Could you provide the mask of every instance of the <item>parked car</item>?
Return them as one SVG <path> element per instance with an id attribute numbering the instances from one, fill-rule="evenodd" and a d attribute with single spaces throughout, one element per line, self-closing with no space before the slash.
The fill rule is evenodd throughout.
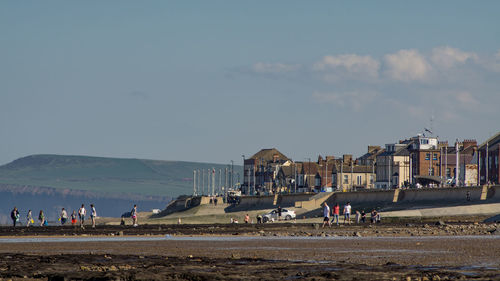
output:
<path id="1" fill-rule="evenodd" d="M 278 220 L 278 210 L 274 210 L 262 216 L 263 218 L 263 222 L 265 223 L 271 221 L 275 220 L 274 221 Z M 290 220 L 296 218 L 296 216 L 295 211 L 290 210 L 286 209 L 282 209 L 281 216 L 282 219 L 286 220 Z"/>

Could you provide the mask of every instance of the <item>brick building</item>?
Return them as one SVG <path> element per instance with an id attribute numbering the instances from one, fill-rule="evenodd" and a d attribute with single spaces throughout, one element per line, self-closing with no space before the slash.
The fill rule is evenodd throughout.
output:
<path id="1" fill-rule="evenodd" d="M 487 184 L 485 183 L 497 184 L 499 183 L 500 165 L 499 166 L 500 148 L 499 150 L 500 142 L 500 132 L 487 140 L 479 146 L 478 150 L 479 174 L 478 172 L 480 184 Z"/>
<path id="2" fill-rule="evenodd" d="M 277 181 L 277 176 L 281 166 L 286 164 L 289 165 L 291 160 L 275 148 L 269 149 L 262 149 L 251 157 L 244 160 L 244 170 L 243 183 L 241 187 L 242 193 L 247 195 L 254 194 L 271 194 L 277 192 L 280 185 Z"/>

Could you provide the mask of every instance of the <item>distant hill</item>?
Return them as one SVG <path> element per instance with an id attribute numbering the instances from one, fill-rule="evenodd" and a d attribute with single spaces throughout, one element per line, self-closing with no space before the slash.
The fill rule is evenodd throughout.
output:
<path id="1" fill-rule="evenodd" d="M 223 169 L 222 179 L 224 183 L 224 169 L 229 165 L 176 161 L 167 161 L 132 159 L 127 159 L 79 156 L 45 155 L 30 155 L 16 160 L 0 167 L 0 184 L 21 185 L 39 187 L 46 187 L 88 191 L 95 191 L 107 193 L 134 193 L 144 195 L 165 196 L 174 197 L 184 194 L 191 194 L 193 189 L 193 170 L 215 168 L 217 172 L 216 177 L 216 183 L 218 183 L 218 170 Z M 235 174 L 241 171 L 241 166 L 234 166 Z"/>

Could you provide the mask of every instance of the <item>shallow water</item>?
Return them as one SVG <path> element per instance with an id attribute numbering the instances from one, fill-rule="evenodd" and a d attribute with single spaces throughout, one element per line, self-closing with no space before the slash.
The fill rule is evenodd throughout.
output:
<path id="1" fill-rule="evenodd" d="M 162 241 L 166 240 L 165 237 L 144 237 L 138 236 L 136 237 L 38 237 L 33 237 L 25 238 L 21 237 L 11 238 L 0 238 L 0 244 L 3 243 L 40 243 L 63 242 L 124 242 L 147 241 Z"/>
<path id="2" fill-rule="evenodd" d="M 237 241 L 289 240 L 335 240 L 378 241 L 393 241 L 398 240 L 417 241 L 443 239 L 451 240 L 458 239 L 482 240 L 491 239 L 496 239 L 500 240 L 500 236 L 436 236 L 390 237 L 356 237 L 346 236 L 326 237 L 286 236 L 176 236 L 167 235 L 163 236 L 132 236 L 118 237 L 114 236 L 108 237 L 97 236 L 57 237 L 26 237 L 0 238 L 0 243 L 40 243 L 63 242 L 125 242 L 148 241 L 220 241 L 224 242 Z"/>

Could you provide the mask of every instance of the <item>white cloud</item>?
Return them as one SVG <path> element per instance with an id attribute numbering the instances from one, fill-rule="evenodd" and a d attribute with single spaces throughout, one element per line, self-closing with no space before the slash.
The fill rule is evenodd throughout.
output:
<path id="1" fill-rule="evenodd" d="M 432 68 L 423 55 L 422 55 L 416 50 L 413 49 L 409 50 L 401 50 L 396 53 L 392 54 L 385 55 L 384 58 L 385 68 L 386 66 L 385 74 L 390 78 L 395 80 L 407 82 L 416 81 L 424 81 L 429 78 L 429 74 Z"/>
<path id="2" fill-rule="evenodd" d="M 471 107 L 475 107 L 474 108 L 479 105 L 480 105 L 479 101 L 471 94 L 468 92 L 459 92 L 455 94 L 455 96 L 460 105 L 467 108 Z"/>
<path id="3" fill-rule="evenodd" d="M 345 55 L 331 56 L 326 56 L 320 61 L 313 65 L 313 70 L 323 72 L 330 72 L 330 74 L 326 76 L 330 78 L 326 80 L 331 80 L 335 78 L 341 78 L 354 75 L 358 78 L 374 78 L 378 77 L 378 72 L 381 64 L 370 56 L 362 56 L 354 54 L 343 54 Z"/>
<path id="4" fill-rule="evenodd" d="M 273 74 L 279 73 L 290 72 L 298 70 L 300 67 L 300 65 L 296 64 L 273 63 L 269 63 L 259 62 L 255 64 L 254 64 L 252 68 L 254 72 L 261 73 L 275 73 Z"/>
<path id="5" fill-rule="evenodd" d="M 488 70 L 495 72 L 500 72 L 500 50 L 498 50 L 496 54 L 492 57 L 481 59 L 481 62 L 482 66 Z"/>
<path id="6" fill-rule="evenodd" d="M 458 49 L 445 46 L 440 47 L 432 49 L 431 61 L 436 65 L 440 67 L 448 69 L 453 67 L 459 64 L 463 64 L 468 60 L 478 61 L 478 57 L 477 54 L 470 52 L 464 52 Z"/>
<path id="7" fill-rule="evenodd" d="M 348 92 L 313 92 L 313 99 L 320 103 L 328 103 L 333 104 L 340 107 L 349 107 L 355 111 L 359 111 L 367 104 L 372 102 L 376 98 L 378 94 L 376 92 L 368 91 L 352 91 Z"/>

